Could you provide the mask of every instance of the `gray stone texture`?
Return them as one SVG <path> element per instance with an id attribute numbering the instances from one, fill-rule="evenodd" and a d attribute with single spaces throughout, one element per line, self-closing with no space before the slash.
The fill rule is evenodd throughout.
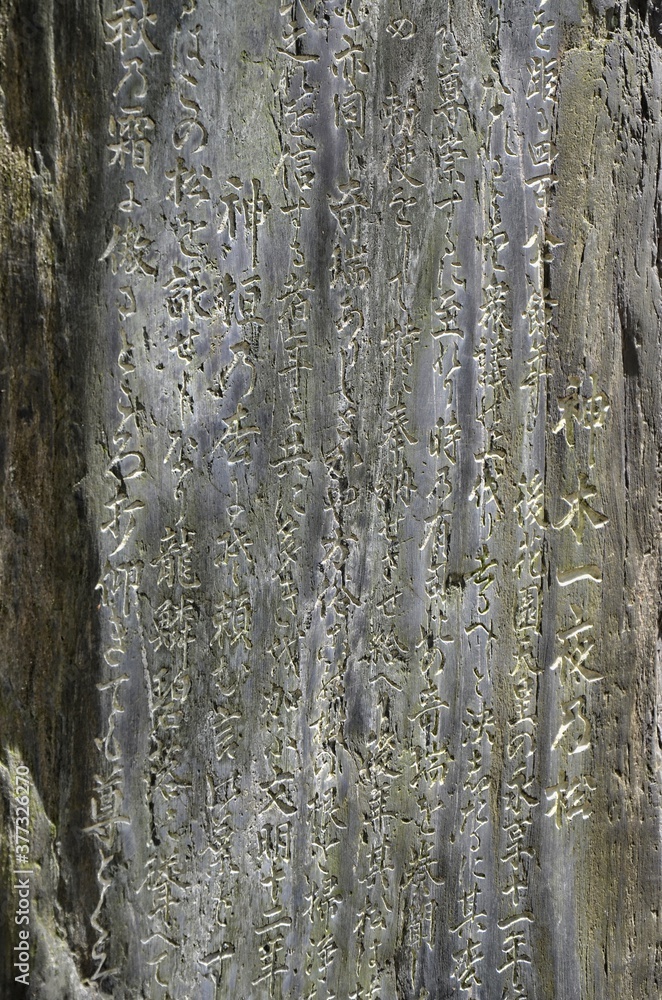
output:
<path id="1" fill-rule="evenodd" d="M 47 1000 L 650 1000 L 661 991 L 660 428 L 662 54 L 657 5 L 556 0 L 324 0 L 149 0 L 6 0 L 0 6 L 0 479 L 1 535 L 0 996 Z M 16 863 L 30 860 L 30 986 L 15 983 Z M 30 785 L 28 834 L 19 833 L 22 775 Z"/>

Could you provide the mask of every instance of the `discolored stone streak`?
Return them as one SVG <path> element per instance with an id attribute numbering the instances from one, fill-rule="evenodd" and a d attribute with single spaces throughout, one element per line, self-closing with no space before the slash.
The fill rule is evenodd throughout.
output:
<path id="1" fill-rule="evenodd" d="M 108 105 L 100 78 L 108 67 L 93 3 L 54 4 L 31 2 L 4 3 L 0 18 L 0 167 L 3 191 L 0 208 L 1 385 L 0 408 L 2 416 L 0 494 L 2 545 L 0 613 L 2 656 L 0 711 L 4 766 L 12 759 L 29 767 L 33 784 L 34 859 L 41 867 L 35 883 L 34 996 L 76 996 L 74 983 L 90 971 L 89 952 L 92 940 L 89 916 L 98 895 L 95 847 L 82 831 L 89 822 L 89 796 L 94 766 L 92 751 L 100 722 L 97 690 L 99 650 L 94 588 L 98 575 L 96 534 L 87 514 L 81 485 L 86 474 L 87 399 L 98 379 L 89 366 L 89 346 L 103 335 L 99 320 L 100 280 L 92 262 L 102 253 L 104 208 L 98 180 L 104 161 L 104 131 Z M 2 996 L 22 996 L 12 965 L 16 931 L 12 882 L 14 832 L 10 814 L 9 772 L 3 767 L 2 850 L 1 949 Z"/>

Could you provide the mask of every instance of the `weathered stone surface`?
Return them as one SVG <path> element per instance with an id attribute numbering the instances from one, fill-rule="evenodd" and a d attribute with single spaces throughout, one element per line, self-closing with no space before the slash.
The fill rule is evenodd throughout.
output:
<path id="1" fill-rule="evenodd" d="M 642 1000 L 660 994 L 660 343 L 660 169 L 662 66 L 657 8 L 564 2 L 267 2 L 11 2 L 0 11 L 2 314 L 2 761 L 3 997 L 234 998 Z M 30 986 L 16 984 L 16 947 L 27 941 Z"/>

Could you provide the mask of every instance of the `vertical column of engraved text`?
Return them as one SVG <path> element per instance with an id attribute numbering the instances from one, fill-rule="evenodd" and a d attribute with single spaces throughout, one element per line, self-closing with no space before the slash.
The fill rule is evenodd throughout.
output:
<path id="1" fill-rule="evenodd" d="M 102 616 L 102 649 L 108 676 L 98 686 L 108 699 L 108 721 L 97 744 L 103 758 L 103 769 L 95 780 L 91 830 L 99 843 L 101 859 L 98 875 L 100 899 L 91 919 L 98 936 L 91 955 L 96 965 L 92 980 L 101 980 L 117 971 L 107 967 L 109 950 L 116 956 L 103 916 L 110 906 L 114 886 L 108 870 L 124 852 L 121 833 L 132 822 L 126 808 L 125 729 L 123 722 L 127 693 L 142 683 L 142 671 L 135 666 L 140 660 L 135 647 L 135 633 L 139 615 L 137 596 L 144 567 L 143 552 L 138 539 L 145 506 L 143 490 L 147 472 L 135 380 L 136 317 L 143 303 L 142 296 L 159 275 L 150 240 L 143 223 L 141 189 L 147 185 L 152 168 L 151 150 L 155 122 L 145 110 L 150 70 L 160 51 L 153 39 L 157 18 L 146 1 L 139 5 L 109 4 L 104 8 L 106 39 L 119 55 L 118 79 L 113 92 L 114 110 L 109 120 L 108 161 L 112 179 L 120 171 L 122 195 L 109 243 L 101 259 L 109 265 L 111 343 L 116 351 L 116 416 L 111 414 L 106 432 L 107 467 L 103 517 L 100 524 L 102 573 L 99 587 Z"/>

